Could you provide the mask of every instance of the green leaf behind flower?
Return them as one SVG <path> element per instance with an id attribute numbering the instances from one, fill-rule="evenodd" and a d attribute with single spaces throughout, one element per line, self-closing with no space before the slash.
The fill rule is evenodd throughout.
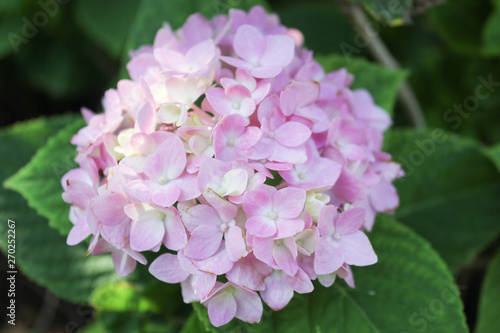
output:
<path id="1" fill-rule="evenodd" d="M 75 15 L 76 21 L 83 31 L 113 57 L 118 59 L 122 53 L 131 23 L 136 15 L 139 1 L 135 0 L 109 0 L 105 1 L 95 0 L 81 0 L 76 2 Z"/>
<path id="2" fill-rule="evenodd" d="M 475 333 L 488 333 L 495 332 L 500 326 L 500 317 L 498 316 L 498 312 L 500 301 L 500 284 L 498 283 L 500 280 L 500 251 L 498 251 L 489 266 L 486 275 L 482 288 L 478 314 L 478 321 L 476 327 Z"/>
<path id="3" fill-rule="evenodd" d="M 399 194 L 401 205 L 396 211 L 396 217 L 429 241 L 451 268 L 470 261 L 476 252 L 482 249 L 500 233 L 500 224 L 497 219 L 500 214 L 500 175 L 493 164 L 482 151 L 482 147 L 473 140 L 445 132 L 440 129 L 430 129 L 426 131 L 403 130 L 393 129 L 386 137 L 386 149 L 393 155 L 393 159 L 401 164 L 406 173 L 405 177 L 394 182 Z"/>

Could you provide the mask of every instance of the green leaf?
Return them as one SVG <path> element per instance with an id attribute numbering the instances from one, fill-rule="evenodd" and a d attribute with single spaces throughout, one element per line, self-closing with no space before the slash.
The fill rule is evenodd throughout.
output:
<path id="1" fill-rule="evenodd" d="M 217 0 L 213 1 L 195 0 L 165 0 L 161 1 L 151 0 L 142 0 L 138 8 L 137 13 L 130 29 L 126 44 L 125 51 L 122 58 L 123 65 L 120 77 L 125 78 L 127 75 L 125 66 L 130 58 L 128 52 L 136 49 L 143 45 L 152 44 L 157 32 L 164 23 L 168 23 L 174 30 L 183 25 L 187 18 L 192 14 L 199 12 L 209 18 L 219 14 L 227 14 L 230 8 L 239 8 L 247 10 L 256 5 L 267 6 L 264 0 Z"/>
<path id="2" fill-rule="evenodd" d="M 197 313 L 193 312 L 183 327 L 181 333 L 201 332 L 205 331 L 205 327 L 200 320 Z"/>
<path id="3" fill-rule="evenodd" d="M 496 166 L 499 171 L 500 171 L 500 143 L 486 149 L 485 151 L 492 161 Z"/>
<path id="4" fill-rule="evenodd" d="M 94 0 L 81 0 L 76 3 L 75 13 L 76 21 L 83 31 L 114 58 L 119 58 L 122 53 L 129 30 L 130 24 L 133 20 L 137 11 L 139 1 L 135 0 L 111 0 L 106 1 Z"/>
<path id="5" fill-rule="evenodd" d="M 64 235 L 67 235 L 72 226 L 68 217 L 70 206 L 61 199 L 63 191 L 60 182 L 61 177 L 68 171 L 78 166 L 73 160 L 75 153 L 75 149 L 70 142 L 71 137 L 85 124 L 81 117 L 76 116 L 73 122 L 48 140 L 47 144 L 38 151 L 30 162 L 5 182 L 5 186 L 18 192 L 26 198 L 30 207 L 34 208 L 39 214 L 47 218 L 50 226 L 58 230 Z"/>
<path id="6" fill-rule="evenodd" d="M 6 56 L 12 52 L 21 49 L 24 44 L 25 39 L 19 32 L 22 26 L 22 21 L 18 18 L 5 17 L 1 17 L 0 24 L 0 59 Z"/>
<path id="7" fill-rule="evenodd" d="M 432 25 L 443 40 L 455 51 L 469 56 L 476 57 L 481 47 L 481 34 L 491 8 L 488 0 L 479 0 L 475 1 L 463 0 L 446 1 L 443 5 L 432 7 L 428 12 L 432 21 Z"/>
<path id="8" fill-rule="evenodd" d="M 148 312 L 147 311 L 159 312 L 159 311 L 155 304 L 145 297 L 140 297 L 140 295 L 137 291 L 134 285 L 127 281 L 120 280 L 101 286 L 95 290 L 90 297 L 90 304 L 99 310 L 116 311 L 118 312 L 123 311 Z"/>
<path id="9" fill-rule="evenodd" d="M 498 315 L 500 300 L 500 251 L 498 251 L 490 264 L 485 277 L 482 288 L 479 307 L 478 316 L 475 333 L 489 333 L 497 331 L 500 326 L 500 318 Z"/>
<path id="10" fill-rule="evenodd" d="M 482 33 L 483 41 L 483 53 L 488 56 L 500 56 L 500 1 L 494 0 L 495 9 L 490 15 L 485 25 Z"/>
<path id="11" fill-rule="evenodd" d="M 46 219 L 38 215 L 26 205 L 26 201 L 17 193 L 0 187 L 0 231 L 1 235 L 7 235 L 7 219 L 14 220 L 16 225 L 16 265 L 24 274 L 37 283 L 49 289 L 60 297 L 75 302 L 85 302 L 92 291 L 97 286 L 117 278 L 111 260 L 109 256 L 84 257 L 86 246 L 82 244 L 72 247 L 66 245 L 65 238 L 57 231 L 49 227 Z M 38 148 L 45 143 L 51 135 L 62 127 L 75 121 L 75 115 L 58 117 L 42 118 L 32 121 L 18 124 L 0 131 L 0 153 L 7 162 L 0 170 L 0 183 L 4 180 L 27 162 Z M 0 239 L 0 248 L 4 253 L 7 249 L 6 238 Z M 37 186 L 45 186 L 42 180 Z M 67 210 L 61 218 L 67 218 Z"/>
<path id="12" fill-rule="evenodd" d="M 316 56 L 316 60 L 324 67 L 325 71 L 333 71 L 345 67 L 350 73 L 354 75 L 353 89 L 365 89 L 369 91 L 378 105 L 387 111 L 392 115 L 394 103 L 396 99 L 398 90 L 400 85 L 406 76 L 406 71 L 401 71 L 392 70 L 370 62 L 362 58 L 350 57 L 346 57 L 334 54 L 327 56 Z"/>
<path id="13" fill-rule="evenodd" d="M 447 133 L 440 129 L 421 131 L 394 129 L 386 138 L 387 150 L 393 155 L 393 159 L 401 164 L 406 173 L 405 177 L 395 182 L 400 198 L 401 206 L 396 211 L 396 217 L 429 241 L 440 254 L 450 267 L 454 268 L 459 264 L 467 263 L 475 254 L 493 240 L 500 231 L 498 220 L 500 213 L 500 176 L 495 167 L 483 153 L 481 147 L 473 140 Z"/>
<path id="14" fill-rule="evenodd" d="M 361 3 L 368 12 L 379 21 L 392 26 L 397 26 L 403 24 L 406 18 L 410 15 L 410 11 L 412 7 L 413 0 L 400 0 L 396 1 L 378 0 L 349 0 L 353 3 Z"/>
<path id="15" fill-rule="evenodd" d="M 53 38 L 45 37 L 41 34 L 38 38 L 30 39 L 26 45 L 22 44 L 19 47 L 20 51 L 15 59 L 17 63 L 30 83 L 38 89 L 54 98 L 59 99 L 80 94 L 84 91 L 86 92 L 95 90 L 105 78 L 103 78 L 103 74 L 97 70 L 89 54 L 87 45 L 83 42 L 77 39 Z"/>
<path id="16" fill-rule="evenodd" d="M 373 266 L 354 269 L 356 288 L 352 290 L 339 280 L 332 287 L 327 288 L 317 285 L 313 293 L 304 295 L 295 295 L 290 304 L 282 310 L 277 312 L 265 310 L 262 322 L 255 326 L 235 320 L 217 330 L 209 323 L 206 309 L 200 305 L 194 305 L 199 322 L 195 323 L 192 317 L 187 323 L 193 327 L 200 325 L 208 332 L 271 332 L 296 333 L 377 332 L 392 333 L 429 331 L 454 333 L 467 332 L 458 289 L 454 284 L 452 277 L 445 264 L 427 242 L 406 227 L 398 223 L 391 217 L 383 215 L 378 218 L 370 238 L 379 258 L 379 262 Z"/>

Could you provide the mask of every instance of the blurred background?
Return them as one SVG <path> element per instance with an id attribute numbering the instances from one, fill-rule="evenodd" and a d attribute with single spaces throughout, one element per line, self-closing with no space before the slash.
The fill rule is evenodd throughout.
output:
<path id="1" fill-rule="evenodd" d="M 305 37 L 305 45 L 317 54 L 338 53 L 346 57 L 359 56 L 374 61 L 382 61 L 370 43 L 363 39 L 367 31 L 372 31 L 373 43 L 381 43 L 400 67 L 407 71 L 408 82 L 424 115 L 427 125 L 474 138 L 486 146 L 500 142 L 500 119 L 498 115 L 500 102 L 500 2 L 492 0 L 401 1 L 405 9 L 398 17 L 383 17 L 370 15 L 370 10 L 376 14 L 376 8 L 368 8 L 365 18 L 369 25 L 362 26 L 353 19 L 349 3 L 341 1 L 269 0 L 269 8 L 280 16 L 283 24 L 301 30 Z M 0 5 L 0 123 L 2 127 L 33 118 L 79 111 L 82 105 L 98 112 L 103 92 L 116 84 L 117 80 L 124 75 L 121 69 L 127 60 L 129 31 L 142 0 L 39 0 L 1 0 Z M 14 327 L 4 324 L 0 328 L 0 332 L 28 332 L 30 327 L 39 332 L 67 332 L 69 323 L 76 323 L 69 331 L 75 332 L 93 320 L 91 308 L 62 301 L 26 278 L 18 275 L 19 302 L 18 324 Z M 486 250 L 471 264 L 460 269 L 456 275 L 465 305 L 468 324 L 474 327 L 480 286 L 492 250 Z M 403 99 L 396 103 L 394 120 L 397 126 L 414 126 Z M 230 8 L 239 4 L 237 0 L 208 0 L 200 6 L 211 7 L 217 13 L 225 13 Z M 169 1 L 178 7 L 194 1 Z M 6 259 L 1 257 L 2 270 L 6 271 Z M 176 27 L 183 22 L 183 18 L 171 23 Z"/>

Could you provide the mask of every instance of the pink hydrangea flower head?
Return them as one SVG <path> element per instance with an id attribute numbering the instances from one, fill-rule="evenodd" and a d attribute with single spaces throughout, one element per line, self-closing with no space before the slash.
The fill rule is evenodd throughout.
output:
<path id="1" fill-rule="evenodd" d="M 392 213 L 400 203 L 392 182 L 402 175 L 401 167 L 382 151 L 383 133 L 392 122 L 388 114 L 376 105 L 368 90 L 350 90 L 354 77 L 344 69 L 326 73 L 310 51 L 304 48 L 304 37 L 299 31 L 282 26 L 277 16 L 256 5 L 248 12 L 232 9 L 228 15 L 218 15 L 210 21 L 199 14 L 192 14 L 181 28 L 173 30 L 167 23 L 159 30 L 153 43 L 130 53 L 131 59 L 127 65 L 131 79 L 119 80 L 116 89 L 108 89 L 103 99 L 104 113 L 96 114 L 83 107 L 82 114 L 87 124 L 70 141 L 76 146 L 78 167 L 62 177 L 63 200 L 71 205 L 69 218 L 73 226 L 67 238 L 68 246 L 90 239 L 88 254 L 95 255 L 110 253 L 117 272 L 121 277 L 132 273 L 138 263 L 148 265 L 144 253 L 151 252 L 157 256 L 148 267 L 150 274 L 162 282 L 181 285 L 184 303 L 200 302 L 207 307 L 210 320 L 214 326 L 223 326 L 234 318 L 256 324 L 262 319 L 263 301 L 272 309 L 279 310 L 287 305 L 295 293 L 311 293 L 314 288 L 312 279 L 327 287 L 339 277 L 354 289 L 354 278 L 350 267 L 376 264 L 378 258 L 365 231 L 371 231 L 377 212 Z"/>

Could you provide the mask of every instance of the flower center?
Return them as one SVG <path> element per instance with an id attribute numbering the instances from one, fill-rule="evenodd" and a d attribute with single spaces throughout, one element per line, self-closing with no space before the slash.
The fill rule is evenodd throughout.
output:
<path id="1" fill-rule="evenodd" d="M 226 232 L 229 228 L 235 226 L 236 223 L 234 219 L 233 219 L 227 223 L 223 223 L 220 225 L 220 229 L 222 232 Z"/>
<path id="2" fill-rule="evenodd" d="M 161 185 L 164 185 L 168 183 L 168 178 L 166 176 L 162 176 L 158 179 L 158 183 Z"/>
<path id="3" fill-rule="evenodd" d="M 160 220 L 164 220 L 166 216 L 164 213 L 159 213 L 157 216 L 158 219 Z"/>
<path id="4" fill-rule="evenodd" d="M 278 216 L 277 213 L 276 214 L 273 210 L 268 216 L 271 220 L 276 220 Z"/>
<path id="5" fill-rule="evenodd" d="M 337 233 L 336 233 L 331 237 L 335 240 L 339 240 L 341 237 L 341 235 Z"/>

